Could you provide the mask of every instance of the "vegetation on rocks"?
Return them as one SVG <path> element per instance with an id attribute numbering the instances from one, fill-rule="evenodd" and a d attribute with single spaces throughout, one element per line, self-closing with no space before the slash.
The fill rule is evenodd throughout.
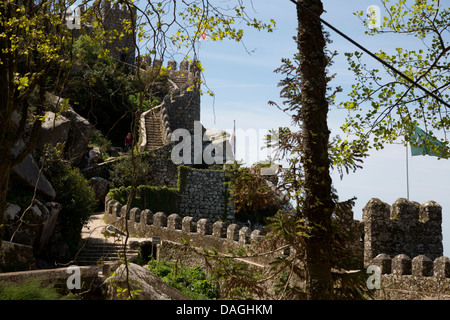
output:
<path id="1" fill-rule="evenodd" d="M 21 284 L 6 282 L 0 282 L 0 300 L 73 300 L 75 296 L 67 296 L 61 295 L 53 285 L 51 285 L 44 287 L 41 283 L 41 279 L 37 278 L 30 278 Z"/>
<path id="2" fill-rule="evenodd" d="M 88 182 L 80 172 L 78 168 L 72 168 L 69 164 L 65 163 L 62 157 L 61 146 L 54 147 L 48 146 L 44 155 L 41 160 L 43 164 L 43 172 L 49 179 L 55 189 L 57 195 L 55 201 L 62 205 L 62 209 L 59 215 L 59 219 L 62 228 L 61 232 L 69 245 L 76 249 L 80 240 L 82 227 L 87 222 L 95 207 L 96 203 L 94 192 L 89 186 Z"/>
<path id="3" fill-rule="evenodd" d="M 194 300 L 207 300 L 219 298 L 219 289 L 214 283 L 213 279 L 205 274 L 199 266 L 193 268 L 181 267 L 174 263 L 164 261 L 150 260 L 147 265 L 147 268 L 158 276 L 167 283 L 179 290 L 189 297 Z"/>

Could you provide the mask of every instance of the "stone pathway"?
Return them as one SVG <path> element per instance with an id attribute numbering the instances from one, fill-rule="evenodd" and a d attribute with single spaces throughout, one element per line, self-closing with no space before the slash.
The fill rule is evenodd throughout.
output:
<path id="1" fill-rule="evenodd" d="M 103 228 L 107 225 L 103 220 L 103 212 L 92 214 L 88 222 L 82 230 L 82 240 L 80 244 L 80 251 L 76 259 L 77 265 L 96 265 L 104 261 L 115 261 L 119 260 L 119 255 L 123 253 L 123 248 L 125 241 L 125 236 L 115 236 L 105 237 L 102 233 Z M 129 259 L 137 256 L 137 250 L 131 250 L 128 246 L 127 253 L 127 258 Z M 139 238 L 128 237 L 127 244 L 135 240 L 139 240 Z"/>

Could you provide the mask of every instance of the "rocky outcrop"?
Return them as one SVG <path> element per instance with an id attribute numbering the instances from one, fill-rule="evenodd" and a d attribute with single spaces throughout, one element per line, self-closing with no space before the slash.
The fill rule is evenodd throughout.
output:
<path id="1" fill-rule="evenodd" d="M 48 200 L 52 200 L 56 197 L 56 193 L 54 189 L 43 173 L 40 170 L 32 155 L 28 155 L 23 162 L 13 167 L 10 174 L 10 178 L 13 184 L 19 185 L 24 187 L 30 190 L 35 190 L 36 187 L 36 192 L 44 197 Z M 21 151 L 24 147 L 24 141 L 19 141 L 11 152 L 13 156 L 17 156 Z"/>
<path id="2" fill-rule="evenodd" d="M 62 208 L 60 204 L 55 202 L 49 202 L 44 204 L 36 199 L 26 210 L 25 215 L 23 210 L 18 204 L 8 204 L 5 213 L 5 218 L 4 239 L 7 239 L 14 243 L 30 247 L 35 257 L 46 259 L 53 261 L 63 261 L 70 258 L 70 249 L 63 239 L 57 229 L 57 225 L 59 214 Z"/>
<path id="3" fill-rule="evenodd" d="M 93 177 L 89 179 L 89 184 L 92 188 L 94 191 L 95 197 L 98 205 L 101 206 L 104 204 L 105 198 L 110 188 L 110 182 L 107 180 L 101 177 Z"/>
<path id="4" fill-rule="evenodd" d="M 50 111 L 46 112 L 45 120 L 42 125 L 37 144 L 36 149 L 40 155 L 45 150 L 45 145 L 50 144 L 54 146 L 59 143 L 64 143 L 65 147 L 65 155 L 68 160 L 75 164 L 79 164 L 83 160 L 83 156 L 86 151 L 93 132 L 93 126 L 84 118 L 69 107 L 68 109 L 60 112 L 60 114 Z"/>
<path id="5" fill-rule="evenodd" d="M 83 160 L 83 156 L 86 151 L 92 135 L 94 127 L 90 124 L 88 120 L 84 118 L 77 113 L 71 108 L 60 113 L 67 118 L 71 120 L 71 129 L 66 144 L 67 156 L 69 160 L 76 164 L 80 163 Z"/>
<path id="6" fill-rule="evenodd" d="M 40 170 L 33 156 L 41 156 L 47 144 L 55 145 L 62 142 L 65 146 L 65 157 L 73 164 L 80 164 L 86 151 L 93 132 L 93 126 L 86 119 L 82 117 L 71 108 L 61 108 L 62 103 L 62 99 L 56 96 L 48 95 L 48 102 L 53 111 L 47 111 L 45 115 L 34 152 L 26 157 L 23 162 L 15 166 L 11 172 L 11 179 L 12 183 L 26 188 L 30 190 L 35 190 L 47 200 L 52 201 L 56 196 L 55 190 L 45 176 Z M 13 156 L 17 156 L 25 148 L 25 144 L 21 139 L 16 145 L 11 152 Z"/>
<path id="7" fill-rule="evenodd" d="M 36 264 L 33 253 L 33 247 L 16 243 L 6 241 L 2 241 L 0 252 L 0 272 L 10 272 L 24 270 L 32 270 L 36 269 Z"/>
<path id="8" fill-rule="evenodd" d="M 189 298 L 178 290 L 168 285 L 162 280 L 145 268 L 135 264 L 130 263 L 128 267 L 128 282 L 130 285 L 131 291 L 140 290 L 140 291 L 135 298 L 137 300 L 189 300 Z M 117 288 L 127 289 L 127 277 L 125 265 L 121 264 L 115 271 L 114 275 L 108 278 L 100 285 L 100 289 L 99 291 L 104 299 L 109 300 L 124 300 L 128 298 L 128 294 L 127 290 L 123 296 L 117 296 L 118 292 Z"/>
<path id="9" fill-rule="evenodd" d="M 71 120 L 61 115 L 57 115 L 53 112 L 49 111 L 45 113 L 45 117 L 43 122 L 41 128 L 36 147 L 38 150 L 42 151 L 45 149 L 45 145 L 48 144 L 55 146 L 59 143 L 65 143 L 68 139 L 72 124 Z"/>

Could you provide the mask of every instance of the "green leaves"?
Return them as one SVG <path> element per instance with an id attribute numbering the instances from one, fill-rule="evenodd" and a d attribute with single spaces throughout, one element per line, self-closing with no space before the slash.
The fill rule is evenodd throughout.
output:
<path id="1" fill-rule="evenodd" d="M 346 53 L 350 69 L 355 74 L 355 81 L 347 101 L 340 103 L 339 107 L 349 111 L 349 116 L 341 128 L 347 135 L 354 135 L 356 140 L 369 142 L 367 148 L 382 149 L 385 143 L 391 143 L 400 139 L 405 142 L 409 141 L 412 133 L 410 129 L 413 125 L 420 124 L 427 128 L 428 133 L 435 134 L 441 134 L 449 128 L 450 118 L 445 107 L 416 87 L 389 69 L 381 70 L 368 68 L 363 61 L 362 53 Z M 392 3 L 388 0 L 382 0 L 386 12 L 381 30 L 372 30 L 366 33 L 370 35 L 389 33 L 395 33 L 400 44 L 403 37 L 412 35 L 418 39 L 416 49 L 410 49 L 399 47 L 389 53 L 381 49 L 376 55 L 428 90 L 441 98 L 445 101 L 449 101 L 448 89 L 450 85 L 449 66 L 447 62 L 449 57 L 450 47 L 447 38 L 443 38 L 443 31 L 448 30 L 450 10 L 437 0 L 414 1 L 413 5 L 408 1 L 399 1 Z"/>
<path id="2" fill-rule="evenodd" d="M 272 32 L 277 23 L 272 19 L 268 22 L 264 22 L 258 19 L 249 17 L 240 1 L 231 1 L 226 8 L 215 6 L 212 2 L 195 0 L 189 3 L 189 5 L 183 6 L 183 4 L 178 5 L 175 12 L 168 14 L 163 8 L 167 8 L 170 1 L 159 2 L 156 7 L 153 6 L 152 11 L 157 17 L 157 23 L 159 30 L 169 33 L 169 38 L 174 46 L 179 49 L 183 47 L 188 48 L 205 36 L 212 41 L 221 41 L 226 39 L 233 40 L 238 42 L 242 40 L 245 31 L 239 26 L 244 23 L 248 27 Z M 174 31 L 170 31 L 172 25 L 180 26 Z"/>

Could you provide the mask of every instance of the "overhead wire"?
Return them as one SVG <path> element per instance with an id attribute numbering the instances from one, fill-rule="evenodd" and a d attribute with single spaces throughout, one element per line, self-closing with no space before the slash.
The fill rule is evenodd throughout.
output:
<path id="1" fill-rule="evenodd" d="M 294 0 L 289 0 L 293 3 L 302 7 L 303 8 L 314 17 L 320 21 L 325 25 L 337 33 L 345 39 L 350 42 L 385 66 L 412 84 L 420 89 L 428 95 L 432 97 L 444 105 L 448 108 L 450 108 L 450 104 L 449 104 L 433 93 L 427 89 L 422 86 L 414 80 L 407 76 L 403 73 L 382 59 L 377 56 L 373 53 L 357 42 L 342 32 L 326 21 L 320 17 L 307 7 L 299 2 Z"/>

